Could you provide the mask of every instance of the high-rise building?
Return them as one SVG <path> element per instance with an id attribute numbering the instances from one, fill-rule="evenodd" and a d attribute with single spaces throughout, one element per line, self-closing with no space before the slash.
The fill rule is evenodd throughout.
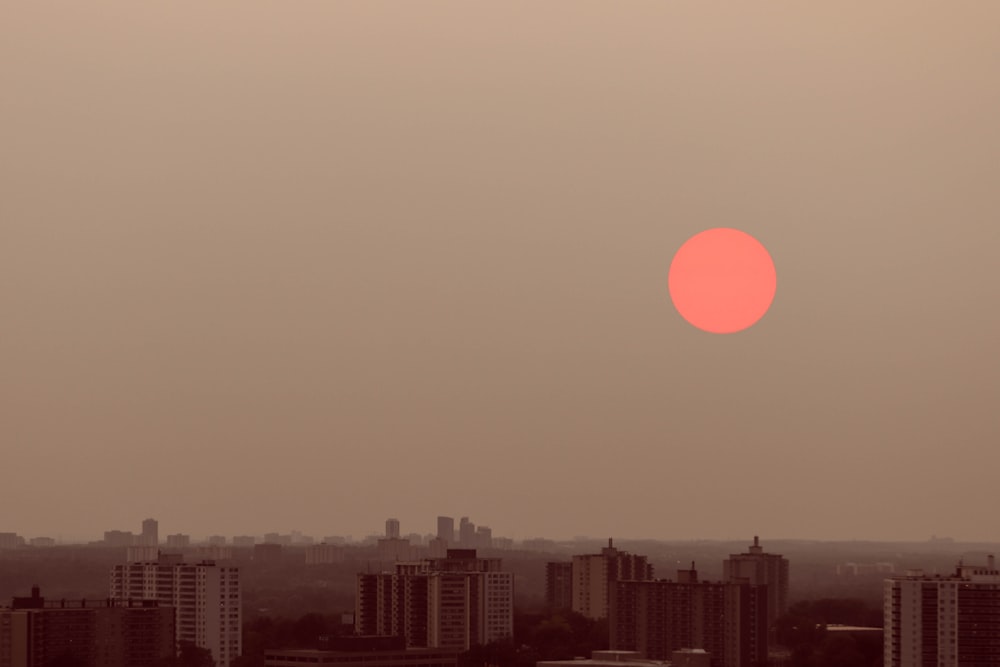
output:
<path id="1" fill-rule="evenodd" d="M 572 561 L 566 561 L 562 562 L 547 562 L 546 567 L 546 604 L 553 609 L 572 609 Z"/>
<path id="2" fill-rule="evenodd" d="M 764 664 L 767 659 L 766 588 L 745 583 L 704 582 L 699 580 L 693 564 L 691 569 L 678 571 L 677 580 L 617 581 L 612 586 L 609 625 L 611 649 L 640 651 L 649 660 L 669 660 L 675 651 L 682 649 L 702 649 L 708 653 L 712 667 L 754 667 Z"/>
<path id="3" fill-rule="evenodd" d="M 475 538 L 476 548 L 487 549 L 492 548 L 493 544 L 492 531 L 489 527 L 480 525 L 476 529 Z"/>
<path id="4" fill-rule="evenodd" d="M 139 541 L 141 546 L 157 546 L 159 542 L 158 537 L 158 524 L 157 519 L 149 518 L 142 521 L 142 533 Z"/>
<path id="5" fill-rule="evenodd" d="M 15 598 L 10 608 L 0 609 L 0 667 L 44 667 L 57 664 L 86 665 L 96 667 L 151 667 L 173 657 L 176 651 L 174 610 L 153 600 L 47 600 L 41 597 L 38 587 L 33 587 L 31 597 Z"/>
<path id="6" fill-rule="evenodd" d="M 459 534 L 458 539 L 463 548 L 474 548 L 475 542 L 476 528 L 475 524 L 470 521 L 468 517 L 461 517 L 459 525 Z"/>
<path id="7" fill-rule="evenodd" d="M 614 547 L 610 538 L 607 545 L 599 554 L 577 555 L 572 558 L 572 610 L 594 620 L 608 617 L 610 591 L 614 581 L 621 580 L 635 580 L 640 581 L 652 579 L 653 570 L 646 557 L 627 553 Z"/>
<path id="8" fill-rule="evenodd" d="M 185 563 L 176 555 L 161 555 L 157 561 L 118 565 L 113 568 L 111 576 L 111 597 L 115 599 L 136 599 L 157 600 L 160 604 L 174 606 L 176 614 L 176 640 L 189 642 L 209 650 L 218 667 L 225 667 L 241 653 L 241 598 L 240 571 L 238 567 L 209 561 Z"/>
<path id="9" fill-rule="evenodd" d="M 501 571 L 500 559 L 477 557 L 475 550 L 449 549 L 445 558 L 431 558 L 416 562 L 398 563 L 394 573 L 358 574 L 355 617 L 355 630 L 358 635 L 391 636 L 404 636 L 407 647 L 444 648 L 467 651 L 473 645 L 484 644 L 511 636 L 513 632 L 513 579 L 511 573 Z"/>
<path id="10" fill-rule="evenodd" d="M 454 525 L 454 521 L 453 517 L 441 516 L 437 516 L 437 539 L 442 540 L 448 545 L 455 545 Z"/>
<path id="11" fill-rule="evenodd" d="M 389 539 L 400 539 L 400 523 L 398 519 L 392 518 L 388 518 L 385 522 L 385 537 Z"/>
<path id="12" fill-rule="evenodd" d="M 789 580 L 789 562 L 782 555 L 765 553 L 760 545 L 759 536 L 754 536 L 754 542 L 745 554 L 733 554 L 723 562 L 723 581 L 734 583 L 744 581 L 753 585 L 766 586 L 768 599 L 767 620 L 769 631 L 773 631 L 775 621 L 787 611 Z"/>
<path id="13" fill-rule="evenodd" d="M 919 571 L 910 571 L 906 575 L 884 580 L 884 667 L 925 667 L 1000 666 L 1000 573 L 995 566 L 994 557 L 990 556 L 986 566 L 967 566 L 960 564 L 952 576 L 928 576 Z"/>

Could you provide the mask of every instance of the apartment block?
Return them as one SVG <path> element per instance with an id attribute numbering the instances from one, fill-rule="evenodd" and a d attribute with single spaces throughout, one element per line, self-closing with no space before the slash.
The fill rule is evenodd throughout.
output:
<path id="1" fill-rule="evenodd" d="M 1000 573 L 995 566 L 994 557 L 990 556 L 985 566 L 967 566 L 961 563 L 951 576 L 927 575 L 917 570 L 884 581 L 884 667 L 985 667 L 1000 666 Z"/>
<path id="2" fill-rule="evenodd" d="M 408 648 L 442 648 L 463 650 L 513 635 L 513 576 L 501 570 L 500 558 L 477 558 L 475 550 L 449 549 L 445 558 L 433 558 L 397 564 L 394 572 L 358 575 L 355 617 L 355 630 L 358 635 L 402 636 Z"/>
<path id="3" fill-rule="evenodd" d="M 161 555 L 157 561 L 130 563 L 114 566 L 111 576 L 111 598 L 126 599 L 130 598 L 152 600 L 174 607 L 176 616 L 176 640 L 189 642 L 209 650 L 218 667 L 227 667 L 232 660 L 240 655 L 242 643 L 240 569 L 235 566 L 208 561 L 186 563 L 178 555 Z"/>

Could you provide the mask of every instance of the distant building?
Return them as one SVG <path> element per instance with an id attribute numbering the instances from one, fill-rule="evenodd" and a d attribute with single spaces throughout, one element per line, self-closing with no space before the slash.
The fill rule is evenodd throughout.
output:
<path id="1" fill-rule="evenodd" d="M 455 545 L 455 530 L 453 517 L 441 516 L 437 516 L 437 538 L 443 541 L 448 545 Z"/>
<path id="2" fill-rule="evenodd" d="M 56 542 L 55 539 L 47 537 L 34 537 L 36 538 L 31 538 L 28 542 L 29 545 L 33 547 L 50 547 L 55 546 Z"/>
<path id="3" fill-rule="evenodd" d="M 611 649 L 640 651 L 647 659 L 668 660 L 680 649 L 702 649 L 708 653 L 711 667 L 756 667 L 765 663 L 768 655 L 766 615 L 767 611 L 766 587 L 745 583 L 701 582 L 692 563 L 692 569 L 678 571 L 677 580 L 619 580 L 613 584 L 609 626 Z"/>
<path id="4" fill-rule="evenodd" d="M 106 546 L 113 547 L 127 547 L 136 544 L 136 537 L 131 531 L 110 530 L 112 531 L 105 531 L 103 541 Z"/>
<path id="5" fill-rule="evenodd" d="M 225 546 L 227 543 L 227 538 L 222 535 L 213 535 L 207 538 L 207 544 L 214 546 Z"/>
<path id="6" fill-rule="evenodd" d="M 186 564 L 179 556 L 161 555 L 157 561 L 119 565 L 113 568 L 111 576 L 111 597 L 118 600 L 137 599 L 155 600 L 176 610 L 176 641 L 187 641 L 209 650 L 218 667 L 228 667 L 231 661 L 241 654 L 242 642 L 242 600 L 239 567 L 215 564 L 212 560 Z"/>
<path id="7" fill-rule="evenodd" d="M 478 526 L 476 529 L 475 540 L 477 548 L 486 549 L 490 549 L 493 545 L 492 530 L 486 526 Z"/>
<path id="8" fill-rule="evenodd" d="M 787 612 L 789 583 L 789 562 L 782 555 L 765 553 L 760 545 L 758 536 L 754 536 L 754 541 L 745 554 L 733 554 L 723 562 L 723 580 L 727 582 L 738 582 L 743 581 L 758 586 L 767 586 L 767 598 L 768 602 L 767 619 L 768 628 L 773 628 L 776 620 Z"/>
<path id="9" fill-rule="evenodd" d="M 283 545 L 272 543 L 254 544 L 253 555 L 253 560 L 259 562 L 280 562 L 282 558 Z"/>
<path id="10" fill-rule="evenodd" d="M 230 546 L 215 544 L 198 545 L 194 549 L 193 557 L 199 560 L 228 561 L 233 559 L 233 550 Z"/>
<path id="11" fill-rule="evenodd" d="M 234 547 L 242 547 L 240 548 L 253 547 L 256 543 L 256 538 L 253 536 L 234 536 L 232 540 Z"/>
<path id="12" fill-rule="evenodd" d="M 0 549 L 15 549 L 24 546 L 25 542 L 24 538 L 12 532 L 4 532 L 0 534 Z"/>
<path id="13" fill-rule="evenodd" d="M 166 546 L 169 548 L 185 548 L 190 546 L 190 535 L 177 533 L 179 534 L 168 535 L 166 538 Z"/>
<path id="14" fill-rule="evenodd" d="M 435 537 L 428 542 L 427 549 L 427 555 L 431 558 L 442 558 L 446 556 L 448 547 L 448 543 L 441 538 Z"/>
<path id="15" fill-rule="evenodd" d="M 400 539 L 400 523 L 398 519 L 390 518 L 385 521 L 385 537 L 391 539 Z"/>
<path id="16" fill-rule="evenodd" d="M 407 648 L 445 648 L 460 651 L 468 650 L 472 646 L 499 640 L 513 635 L 513 574 L 501 570 L 500 559 L 477 558 L 475 550 L 449 549 L 445 558 L 398 564 L 394 573 L 358 574 L 354 631 L 359 635 L 404 636 Z"/>
<path id="17" fill-rule="evenodd" d="M 305 564 L 310 565 L 336 563 L 345 561 L 345 547 L 339 545 L 325 544 L 312 545 L 305 548 Z"/>
<path id="18" fill-rule="evenodd" d="M 881 562 L 867 563 L 848 562 L 837 564 L 835 570 L 838 577 L 859 577 L 872 576 L 877 577 L 895 574 L 895 564 L 891 562 Z"/>
<path id="19" fill-rule="evenodd" d="M 142 531 L 139 543 L 143 546 L 156 546 L 159 544 L 158 531 L 158 524 L 157 519 L 149 518 L 142 521 Z"/>
<path id="20" fill-rule="evenodd" d="M 492 543 L 493 549 L 498 550 L 511 550 L 513 547 L 513 539 L 508 537 L 492 537 Z"/>
<path id="21" fill-rule="evenodd" d="M 464 548 L 474 548 L 475 544 L 475 524 L 470 521 L 468 517 L 461 517 L 459 527 L 459 537 L 458 535 L 459 544 Z"/>
<path id="22" fill-rule="evenodd" d="M 926 664 L 941 667 L 989 666 L 1000 665 L 1000 572 L 996 568 L 994 559 L 991 555 L 986 566 L 968 566 L 960 564 L 951 576 L 928 576 L 917 570 L 884 581 L 884 667 L 921 667 Z"/>
<path id="23" fill-rule="evenodd" d="M 546 563 L 546 604 L 553 609 L 572 609 L 572 561 Z"/>
<path id="24" fill-rule="evenodd" d="M 157 560 L 160 552 L 158 546 L 145 546 L 137 545 L 127 547 L 126 552 L 126 562 L 138 562 L 153 561 Z"/>
<path id="25" fill-rule="evenodd" d="M 92 665 L 102 667 L 151 667 L 175 655 L 175 620 L 174 609 L 149 600 L 45 600 L 36 585 L 30 597 L 15 598 L 9 608 L 0 609 L 0 664 L 4 667 L 45 667 L 58 664 Z"/>
<path id="26" fill-rule="evenodd" d="M 522 548 L 527 551 L 532 551 L 551 552 L 557 547 L 556 542 L 552 540 L 544 538 L 530 538 L 522 541 L 521 544 Z"/>
<path id="27" fill-rule="evenodd" d="M 407 539 L 397 538 L 382 538 L 377 541 L 376 551 L 380 562 L 387 562 L 408 561 L 415 559 L 415 549 L 412 547 Z"/>
<path id="28" fill-rule="evenodd" d="M 633 580 L 642 581 L 652 579 L 653 569 L 645 556 L 633 555 L 615 548 L 610 538 L 607 545 L 599 554 L 578 555 L 572 557 L 572 610 L 592 619 L 608 618 L 609 609 L 609 595 L 614 582 L 620 580 Z"/>

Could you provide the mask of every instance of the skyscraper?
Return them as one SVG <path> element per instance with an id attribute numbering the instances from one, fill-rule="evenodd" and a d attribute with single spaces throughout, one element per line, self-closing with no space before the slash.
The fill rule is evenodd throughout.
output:
<path id="1" fill-rule="evenodd" d="M 396 539 L 400 538 L 400 523 L 398 519 L 390 518 L 385 521 L 385 537 L 389 539 Z"/>
<path id="2" fill-rule="evenodd" d="M 189 642 L 210 650 L 218 667 L 225 667 L 241 653 L 241 592 L 239 567 L 219 564 L 212 561 L 185 564 L 179 556 L 161 555 L 157 561 L 124 564 L 115 566 L 111 574 L 111 597 L 115 599 L 138 599 L 157 600 L 161 604 L 174 607 L 176 616 L 176 640 Z"/>
<path id="3" fill-rule="evenodd" d="M 884 584 L 884 667 L 957 667 L 969 665 L 984 666 L 1000 666 L 1000 573 L 995 566 L 994 557 L 989 556 L 987 566 L 967 566 L 960 564 L 952 576 L 926 576 L 920 571 L 912 571 L 903 576 L 887 579 Z"/>
<path id="4" fill-rule="evenodd" d="M 776 619 L 787 612 L 789 580 L 789 562 L 782 555 L 765 553 L 760 545 L 759 536 L 754 536 L 754 542 L 745 554 L 733 554 L 723 562 L 723 581 L 734 583 L 743 581 L 758 586 L 763 585 L 767 586 L 767 623 L 769 629 L 773 629 Z"/>
<path id="5" fill-rule="evenodd" d="M 474 548 L 475 545 L 476 525 L 470 521 L 468 517 L 463 517 L 460 519 L 459 530 L 459 542 L 463 548 Z"/>
<path id="6" fill-rule="evenodd" d="M 140 539 L 140 546 L 157 546 L 159 542 L 158 539 L 158 521 L 152 518 L 147 518 L 142 523 L 142 531 Z"/>
<path id="7" fill-rule="evenodd" d="M 437 516 L 437 538 L 444 541 L 448 545 L 455 545 L 454 525 L 454 521 L 453 517 L 441 516 Z"/>

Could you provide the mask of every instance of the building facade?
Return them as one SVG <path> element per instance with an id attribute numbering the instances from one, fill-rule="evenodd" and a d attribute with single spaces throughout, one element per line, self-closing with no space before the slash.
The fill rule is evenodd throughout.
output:
<path id="1" fill-rule="evenodd" d="M 927 576 L 919 571 L 912 571 L 903 576 L 884 580 L 884 667 L 985 667 L 1000 666 L 1000 574 L 991 555 L 987 565 L 978 567 L 959 565 L 952 576 Z"/>
<path id="2" fill-rule="evenodd" d="M 609 625 L 611 649 L 639 651 L 648 660 L 670 660 L 674 652 L 684 649 L 701 649 L 708 653 L 712 667 L 757 667 L 767 661 L 766 587 L 742 583 L 708 582 L 700 581 L 692 564 L 691 570 L 679 570 L 677 580 L 616 581 L 612 589 Z"/>
<path id="3" fill-rule="evenodd" d="M 150 600 L 45 600 L 35 586 L 31 597 L 15 598 L 10 608 L 0 609 L 0 667 L 46 667 L 52 664 L 73 664 L 91 667 L 153 667 L 176 654 L 174 610 Z"/>
<path id="4" fill-rule="evenodd" d="M 174 607 L 176 618 L 176 640 L 189 642 L 209 650 L 218 667 L 227 667 L 231 661 L 240 655 L 242 646 L 240 569 L 236 566 L 207 561 L 184 563 L 179 556 L 161 555 L 157 561 L 133 563 L 115 566 L 111 575 L 111 597 L 115 599 L 133 598 L 151 600 Z"/>
<path id="5" fill-rule="evenodd" d="M 592 619 L 608 618 L 609 613 L 609 601 L 614 582 L 621 580 L 645 581 L 653 578 L 653 569 L 645 557 L 618 550 L 610 538 L 607 545 L 599 554 L 577 555 L 573 557 L 571 567 L 571 579 L 572 610 Z"/>
<path id="6" fill-rule="evenodd" d="M 142 521 L 142 531 L 139 542 L 141 546 L 149 546 L 154 547 L 159 544 L 158 529 L 158 523 L 156 519 L 149 518 Z"/>
<path id="7" fill-rule="evenodd" d="M 500 570 L 500 559 L 477 558 L 475 550 L 449 549 L 445 558 L 431 558 L 416 562 L 398 563 L 394 573 L 358 574 L 355 616 L 355 630 L 358 635 L 403 636 L 407 648 L 443 648 L 462 651 L 476 645 L 499 640 L 513 635 L 513 576 Z"/>
<path id="8" fill-rule="evenodd" d="M 754 542 L 744 554 L 733 554 L 723 562 L 723 581 L 737 583 L 742 581 L 759 586 L 767 586 L 767 625 L 773 629 L 776 619 L 787 612 L 789 581 L 789 562 L 782 555 L 765 553 L 760 545 L 759 536 L 754 536 Z"/>
<path id="9" fill-rule="evenodd" d="M 455 545 L 455 534 L 454 518 L 445 516 L 437 516 L 437 539 L 444 541 L 448 545 Z"/>
<path id="10" fill-rule="evenodd" d="M 546 562 L 546 604 L 552 609 L 572 609 L 572 562 L 567 560 L 562 562 Z"/>

